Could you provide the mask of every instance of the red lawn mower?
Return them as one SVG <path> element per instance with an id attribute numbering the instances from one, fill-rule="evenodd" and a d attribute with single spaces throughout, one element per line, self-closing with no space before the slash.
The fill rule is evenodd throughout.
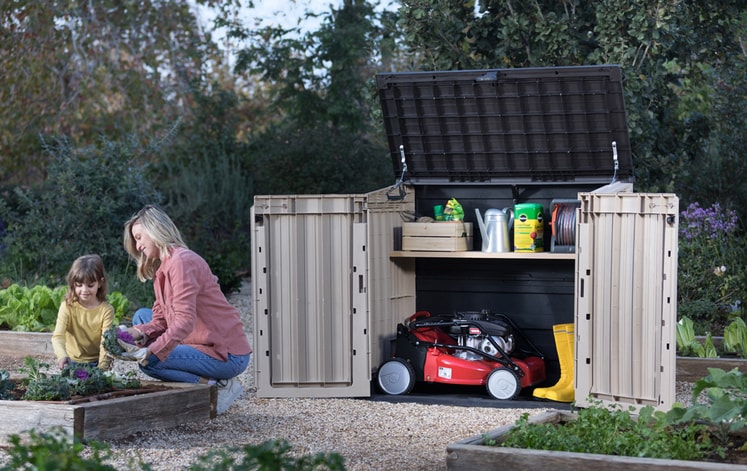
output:
<path id="1" fill-rule="evenodd" d="M 393 395 L 409 394 L 417 381 L 459 385 L 486 386 L 488 392 L 494 399 L 507 400 L 516 398 L 522 389 L 541 383 L 546 377 L 544 357 L 507 316 L 483 310 L 479 312 L 458 312 L 453 315 L 441 316 L 432 316 L 426 311 L 419 311 L 397 326 L 397 334 L 393 356 L 379 367 L 377 378 L 378 387 L 385 393 Z"/>

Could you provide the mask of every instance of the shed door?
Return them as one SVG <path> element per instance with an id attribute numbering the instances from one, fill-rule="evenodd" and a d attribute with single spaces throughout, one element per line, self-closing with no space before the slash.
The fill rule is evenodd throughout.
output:
<path id="1" fill-rule="evenodd" d="M 575 399 L 580 407 L 590 406 L 591 402 L 616 403 L 637 408 L 647 405 L 663 410 L 669 410 L 675 401 L 676 343 L 675 330 L 677 302 L 678 197 L 668 194 L 618 193 L 614 194 L 583 193 L 578 195 L 581 202 L 577 220 L 576 300 L 576 370 Z"/>
<path id="2" fill-rule="evenodd" d="M 311 196 L 276 196 L 256 197 L 252 212 L 253 223 L 252 240 L 253 253 L 254 327 L 257 397 L 316 397 L 369 396 L 371 372 L 368 335 L 366 229 L 363 209 L 365 198 L 359 195 L 315 195 Z"/>

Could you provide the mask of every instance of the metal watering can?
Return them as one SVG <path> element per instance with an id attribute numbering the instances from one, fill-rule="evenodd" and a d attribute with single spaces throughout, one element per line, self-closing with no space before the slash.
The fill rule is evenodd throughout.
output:
<path id="1" fill-rule="evenodd" d="M 478 208 L 475 208 L 475 211 L 482 238 L 482 252 L 509 252 L 511 245 L 509 237 L 509 231 L 513 224 L 513 211 L 509 208 L 499 209 L 491 208 L 486 210 L 484 220 Z"/>

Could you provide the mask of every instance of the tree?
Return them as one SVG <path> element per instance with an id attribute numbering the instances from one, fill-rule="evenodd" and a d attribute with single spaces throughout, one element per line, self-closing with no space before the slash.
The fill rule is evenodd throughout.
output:
<path id="1" fill-rule="evenodd" d="M 378 26 L 373 6 L 361 0 L 346 0 L 340 9 L 331 8 L 319 30 L 303 33 L 296 28 L 266 27 L 253 31 L 238 25 L 231 34 L 247 41 L 247 46 L 239 51 L 235 72 L 253 74 L 264 84 L 270 100 L 267 125 L 253 134 L 251 147 L 253 156 L 256 191 L 260 193 L 318 193 L 367 191 L 384 186 L 392 180 L 391 168 L 381 127 L 373 118 L 375 102 L 371 84 L 375 72 L 382 63 L 378 60 L 391 60 L 392 34 Z M 391 22 L 391 14 L 384 16 Z"/>
<path id="2" fill-rule="evenodd" d="M 38 183 L 44 177 L 47 155 L 41 149 L 40 136 L 63 136 L 74 144 L 89 145 L 103 136 L 113 141 L 133 135 L 153 135 L 173 125 L 185 105 L 189 106 L 188 82 L 201 78 L 208 58 L 215 53 L 215 47 L 198 25 L 189 3 L 176 0 L 157 0 L 150 2 L 123 2 L 114 0 L 84 1 L 80 0 L 39 2 L 35 0 L 15 0 L 0 3 L 0 80 L 4 84 L 0 91 L 0 182 Z M 218 2 L 202 0 L 212 5 Z"/>
<path id="3" fill-rule="evenodd" d="M 747 15 L 740 0 L 722 0 L 709 3 L 666 0 L 656 1 L 602 0 L 593 2 L 542 0 L 520 2 L 509 0 L 450 2 L 443 0 L 402 0 L 400 28 L 404 31 L 407 46 L 422 55 L 421 69 L 502 68 L 573 65 L 620 64 L 625 74 L 625 96 L 638 191 L 665 191 L 681 193 L 684 205 L 699 200 L 706 205 L 719 201 L 739 210 L 743 218 L 747 214 L 747 191 L 743 185 L 747 149 L 739 109 L 744 107 L 747 84 L 744 66 L 747 55 Z M 724 120 L 724 115 L 737 118 Z"/>

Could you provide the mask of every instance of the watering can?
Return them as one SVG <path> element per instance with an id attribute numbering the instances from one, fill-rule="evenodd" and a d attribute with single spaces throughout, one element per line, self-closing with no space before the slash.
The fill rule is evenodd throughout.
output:
<path id="1" fill-rule="evenodd" d="M 509 252 L 511 245 L 509 237 L 509 231 L 513 224 L 513 211 L 509 208 L 500 209 L 492 208 L 486 210 L 484 220 L 478 208 L 475 208 L 475 211 L 482 238 L 482 252 Z"/>

